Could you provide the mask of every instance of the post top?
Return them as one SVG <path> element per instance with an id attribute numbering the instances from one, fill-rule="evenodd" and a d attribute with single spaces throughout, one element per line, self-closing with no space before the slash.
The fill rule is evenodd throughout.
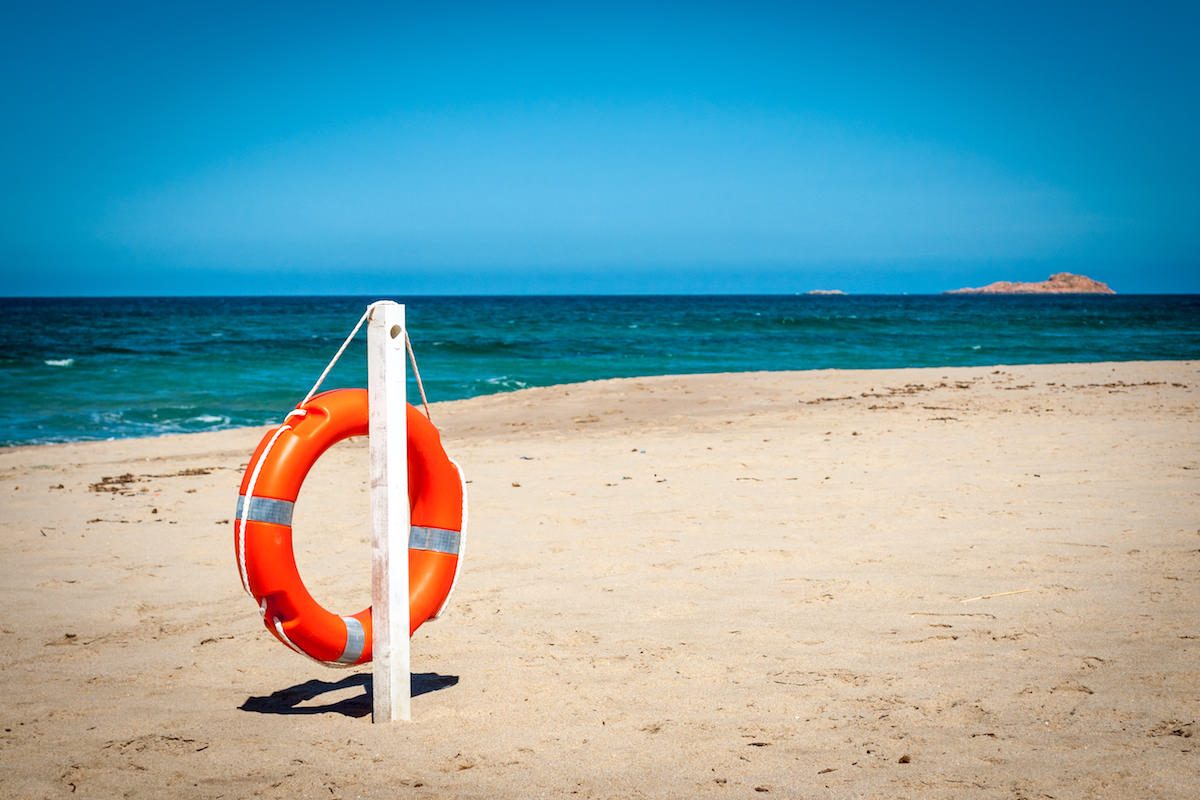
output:
<path id="1" fill-rule="evenodd" d="M 404 305 L 391 300 L 376 300 L 368 305 L 367 310 L 368 319 L 374 319 L 376 310 L 386 314 L 390 311 L 398 310 L 403 313 Z"/>

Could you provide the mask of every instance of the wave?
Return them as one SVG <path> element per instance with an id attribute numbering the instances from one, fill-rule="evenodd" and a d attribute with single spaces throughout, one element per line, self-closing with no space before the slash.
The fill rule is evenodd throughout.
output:
<path id="1" fill-rule="evenodd" d="M 75 362 L 75 358 L 66 358 L 64 359 L 46 359 L 43 363 L 48 366 L 61 367 L 68 367 L 73 366 Z"/>
<path id="2" fill-rule="evenodd" d="M 235 427 L 259 424 L 257 419 L 243 415 L 204 413 L 196 414 L 194 410 L 179 406 L 142 406 L 122 408 L 96 409 L 89 412 L 88 417 L 94 430 L 113 433 L 118 437 L 133 435 L 153 435 L 222 430 Z"/>
<path id="3" fill-rule="evenodd" d="M 518 379 L 504 375 L 485 379 L 481 382 L 490 387 L 495 387 L 502 391 L 510 391 L 529 387 L 528 383 Z"/>

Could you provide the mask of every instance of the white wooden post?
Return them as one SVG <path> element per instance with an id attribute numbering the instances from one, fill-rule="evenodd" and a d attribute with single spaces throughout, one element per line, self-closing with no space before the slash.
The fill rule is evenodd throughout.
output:
<path id="1" fill-rule="evenodd" d="M 389 301 L 374 302 L 369 309 L 368 334 L 369 442 L 372 532 L 373 722 L 411 720 L 408 547 L 410 534 L 410 510 L 408 497 L 405 338 L 405 306 Z"/>

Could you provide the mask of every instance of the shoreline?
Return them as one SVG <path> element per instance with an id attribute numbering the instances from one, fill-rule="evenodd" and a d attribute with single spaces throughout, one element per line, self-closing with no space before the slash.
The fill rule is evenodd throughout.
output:
<path id="1" fill-rule="evenodd" d="M 458 399 L 430 402 L 430 409 L 450 408 L 458 404 L 477 402 L 489 398 L 513 398 L 519 400 L 524 393 L 566 390 L 608 384 L 617 385 L 634 382 L 721 378 L 734 379 L 740 376 L 806 376 L 819 375 L 834 378 L 857 374 L 902 373 L 928 371 L 965 372 L 999 369 L 1056 368 L 1087 366 L 1128 366 L 1161 364 L 1190 366 L 1200 364 L 1200 359 L 1162 359 L 1158 360 L 1041 362 L 1031 363 L 1004 363 L 964 366 L 935 366 L 856 368 L 816 368 L 809 370 L 754 370 L 735 372 L 670 373 L 628 377 L 602 378 L 578 382 L 533 386 Z M 136 436 L 5 445 L 0 447 L 0 455 L 32 449 L 79 446 L 95 446 L 132 441 L 161 441 L 168 442 L 189 437 L 227 434 L 249 431 L 264 431 L 280 423 L 274 422 L 268 424 L 231 427 L 214 430 L 152 434 Z M 280 409 L 280 420 L 287 411 Z M 408 399 L 412 403 L 420 397 Z"/>
<path id="2" fill-rule="evenodd" d="M 264 427 L 0 450 L 0 693 L 5 697 L 0 788 L 6 796 L 343 797 L 530 797 L 918 796 L 927 798 L 1073 796 L 1190 798 L 1194 791 L 1200 572 L 1200 360 L 880 370 L 728 373 L 609 380 L 521 390 L 432 406 L 446 447 L 469 479 L 471 528 L 464 572 L 444 618 L 419 630 L 413 638 L 414 722 L 401 725 L 370 724 L 369 667 L 335 672 L 298 656 L 269 635 L 238 580 L 231 525 L 239 480 Z M 365 439 L 332 448 L 311 472 L 295 510 L 295 554 L 307 587 L 329 609 L 351 614 L 370 600 L 370 552 Z"/>

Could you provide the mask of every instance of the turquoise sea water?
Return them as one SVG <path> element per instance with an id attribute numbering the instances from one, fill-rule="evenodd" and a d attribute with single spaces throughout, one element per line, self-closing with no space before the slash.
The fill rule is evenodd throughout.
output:
<path id="1" fill-rule="evenodd" d="M 866 368 L 1200 358 L 1200 295 L 1180 296 L 914 296 L 426 297 L 392 298 L 407 304 L 410 331 L 430 401 L 456 399 L 532 386 L 649 374 L 836 368 Z M 372 298 L 361 297 L 0 299 L 0 445 L 110 438 L 218 429 L 275 422 L 302 397 Z M 365 385 L 365 331 L 327 381 L 326 387 Z"/>

